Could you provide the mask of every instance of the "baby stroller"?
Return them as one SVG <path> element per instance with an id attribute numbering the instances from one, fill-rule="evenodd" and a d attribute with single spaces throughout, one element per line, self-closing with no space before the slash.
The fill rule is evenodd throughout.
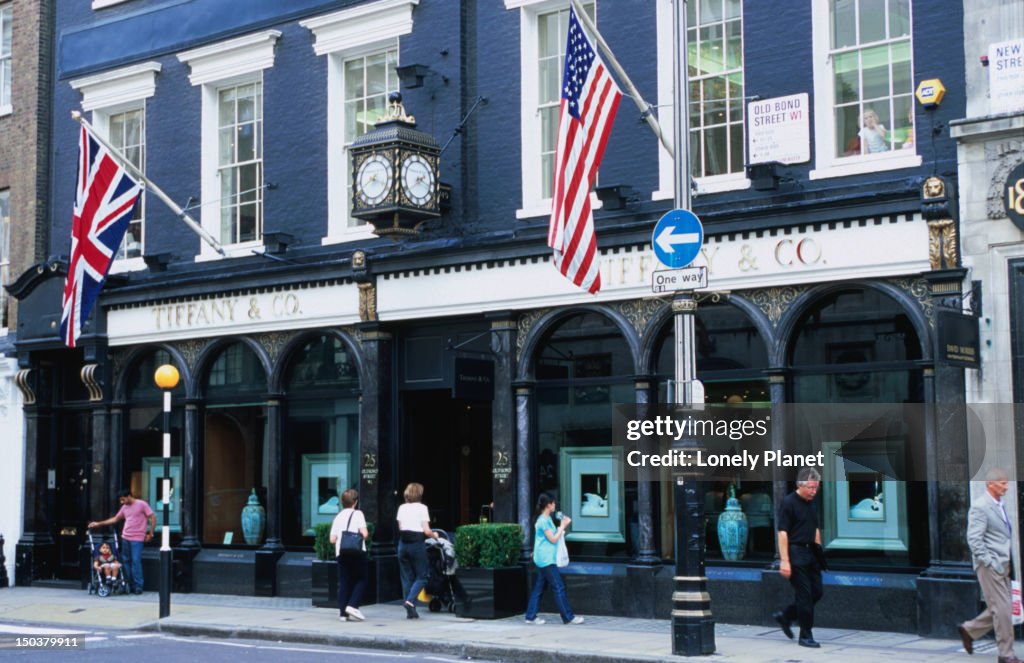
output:
<path id="1" fill-rule="evenodd" d="M 457 566 L 454 553 L 454 547 L 447 532 L 436 528 L 432 531 L 439 532 L 439 539 L 426 539 L 426 548 L 428 567 L 427 582 L 424 591 L 431 596 L 428 606 L 431 612 L 440 612 L 444 610 L 455 613 L 456 605 L 455 598 L 457 592 L 461 589 L 455 576 Z"/>
<path id="2" fill-rule="evenodd" d="M 95 568 L 95 559 L 99 555 L 100 547 L 106 542 L 101 539 L 98 543 L 94 541 L 92 531 L 87 528 L 87 536 L 91 553 L 89 562 L 90 572 L 89 594 L 96 594 L 101 597 L 105 597 L 111 594 L 128 594 L 128 588 L 125 576 L 125 567 L 120 552 L 116 529 L 112 531 L 111 552 L 121 565 L 115 577 L 107 577 L 102 570 Z"/>

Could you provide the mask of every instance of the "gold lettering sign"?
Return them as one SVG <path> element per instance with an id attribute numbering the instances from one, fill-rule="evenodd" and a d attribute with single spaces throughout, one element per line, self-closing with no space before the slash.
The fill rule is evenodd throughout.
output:
<path id="1" fill-rule="evenodd" d="M 161 331 L 243 324 L 247 321 L 253 322 L 267 318 L 276 319 L 302 316 L 303 312 L 299 295 L 292 293 L 271 293 L 266 295 L 247 297 L 228 297 L 197 301 L 158 305 L 151 307 L 150 311 L 153 317 L 154 328 Z"/>

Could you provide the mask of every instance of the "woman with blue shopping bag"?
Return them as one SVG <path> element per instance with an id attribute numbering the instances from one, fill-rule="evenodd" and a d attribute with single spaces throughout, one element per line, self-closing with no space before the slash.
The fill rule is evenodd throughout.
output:
<path id="1" fill-rule="evenodd" d="M 553 523 L 551 516 L 557 506 L 555 501 L 548 493 L 541 493 L 537 500 L 534 533 L 533 561 L 538 570 L 537 578 L 529 600 L 525 618 L 527 624 L 535 625 L 544 624 L 545 620 L 537 616 L 539 604 L 545 588 L 550 585 L 563 623 L 568 624 L 582 624 L 585 619 L 580 616 L 575 616 L 568 601 L 563 580 L 559 571 L 557 561 L 559 544 L 564 545 L 565 531 L 571 522 L 571 518 L 565 516 L 557 527 Z"/>

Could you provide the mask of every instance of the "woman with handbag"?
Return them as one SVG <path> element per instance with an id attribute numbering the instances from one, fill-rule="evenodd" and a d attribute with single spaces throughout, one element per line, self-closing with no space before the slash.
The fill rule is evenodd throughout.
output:
<path id="1" fill-rule="evenodd" d="M 349 489 L 343 492 L 341 499 L 342 509 L 334 519 L 330 534 L 330 542 L 335 545 L 338 565 L 338 591 L 337 598 L 341 621 L 363 621 L 365 617 L 358 607 L 367 584 L 367 560 L 365 540 L 369 537 L 364 513 L 357 508 L 359 496 L 355 489 Z"/>
<path id="2" fill-rule="evenodd" d="M 430 518 L 428 508 L 422 503 L 423 485 L 414 482 L 407 485 L 404 492 L 405 503 L 399 507 L 396 516 L 399 533 L 398 556 L 402 586 L 405 600 L 404 604 L 408 619 L 418 619 L 418 615 L 415 602 L 419 593 L 427 583 L 428 566 L 425 542 L 426 538 L 439 538 L 439 534 L 431 529 L 429 523 Z"/>
<path id="3" fill-rule="evenodd" d="M 526 623 L 532 625 L 544 624 L 545 620 L 537 616 L 540 601 L 546 586 L 550 585 L 553 589 L 555 601 L 564 624 L 582 624 L 585 619 L 581 616 L 575 616 L 568 601 L 563 581 L 556 562 L 560 542 L 564 545 L 564 533 L 572 519 L 565 515 L 556 529 L 551 517 L 556 507 L 556 501 L 547 493 L 541 493 L 538 498 L 534 528 L 534 538 L 533 561 L 537 568 L 537 578 L 530 597 L 525 617 Z"/>

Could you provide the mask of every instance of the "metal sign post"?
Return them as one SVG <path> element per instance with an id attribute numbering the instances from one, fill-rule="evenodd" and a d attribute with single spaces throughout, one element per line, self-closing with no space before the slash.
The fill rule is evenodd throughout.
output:
<path id="1" fill-rule="evenodd" d="M 674 488 L 676 539 L 676 566 L 674 580 L 672 619 L 672 652 L 676 655 L 709 655 L 715 653 L 714 625 L 704 568 L 704 484 L 695 478 L 680 475 L 675 478 Z M 687 39 L 685 0 L 673 0 L 674 114 L 675 205 L 677 212 L 691 208 L 689 160 L 689 126 Z M 690 290 L 681 290 L 674 296 L 672 304 L 675 339 L 675 403 L 683 407 L 690 407 L 694 404 L 695 362 L 695 314 L 698 303 Z M 698 253 L 703 239 L 703 231 L 701 226 L 700 242 L 695 245 L 692 237 L 679 237 L 693 233 L 680 228 L 682 221 L 672 224 L 678 229 L 654 237 L 655 251 L 671 254 L 684 249 L 693 254 L 685 264 L 667 264 L 673 268 L 686 267 Z M 684 445 L 695 446 L 695 440 L 683 440 Z M 698 227 L 701 222 L 687 211 Z"/>

